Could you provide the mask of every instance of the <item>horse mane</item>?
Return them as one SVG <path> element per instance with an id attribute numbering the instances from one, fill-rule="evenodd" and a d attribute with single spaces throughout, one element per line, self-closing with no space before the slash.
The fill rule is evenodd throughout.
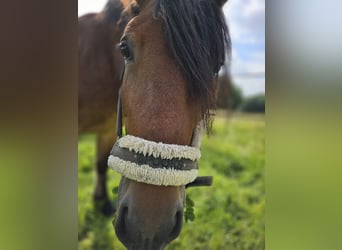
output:
<path id="1" fill-rule="evenodd" d="M 198 100 L 201 105 L 202 117 L 206 123 L 206 127 L 210 128 L 210 109 L 215 108 L 215 101 L 216 79 L 218 72 L 225 61 L 227 53 L 230 59 L 231 47 L 231 42 L 229 32 L 221 7 L 217 4 L 216 0 L 155 0 L 154 15 L 156 18 L 160 17 L 164 22 L 164 30 L 166 37 L 167 43 L 176 62 L 182 71 L 187 81 L 187 85 L 189 96 L 194 100 Z"/>

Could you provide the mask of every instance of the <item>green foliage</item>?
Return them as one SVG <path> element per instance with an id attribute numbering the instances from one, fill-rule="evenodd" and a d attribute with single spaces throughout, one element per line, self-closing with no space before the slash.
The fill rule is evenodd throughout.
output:
<path id="1" fill-rule="evenodd" d="M 219 84 L 218 89 L 216 104 L 217 108 L 222 109 L 229 109 L 236 110 L 239 108 L 243 101 L 243 96 L 241 88 L 240 88 L 236 85 L 230 82 L 228 82 L 228 78 L 225 82 L 224 80 L 227 78 L 220 78 L 218 84 Z"/>
<path id="2" fill-rule="evenodd" d="M 194 207 L 195 203 L 194 202 L 190 197 L 188 194 L 186 197 L 186 202 L 185 206 L 184 213 L 185 222 L 192 221 L 194 221 L 195 217 L 194 211 Z"/>
<path id="3" fill-rule="evenodd" d="M 179 237 L 165 249 L 172 250 L 198 250 L 203 249 L 218 250 L 222 249 L 243 250 L 265 250 L 264 225 L 265 198 L 264 185 L 264 167 L 265 161 L 264 132 L 265 124 L 263 115 L 244 115 L 229 119 L 221 117 L 215 117 L 212 134 L 204 138 L 201 149 L 202 155 L 199 163 L 200 175 L 214 175 L 213 187 L 198 187 L 188 189 L 184 215 L 187 222 L 183 224 L 183 228 Z M 79 141 L 79 205 L 78 209 L 79 215 L 79 249 L 116 249 L 120 250 L 125 249 L 115 235 L 112 223 L 113 218 L 105 218 L 95 212 L 92 203 L 92 198 L 94 171 L 83 171 L 84 167 L 88 167 L 94 156 L 94 137 L 82 137 Z M 108 184 L 110 188 L 117 186 L 121 177 L 109 169 Z M 197 218 L 191 221 L 192 215 Z M 115 193 L 111 198 L 115 200 Z M 89 160 L 81 160 L 85 157 Z"/>
<path id="4" fill-rule="evenodd" d="M 222 66 L 222 71 L 218 78 L 217 85 L 216 106 L 219 109 L 237 110 L 241 104 L 243 100 L 243 96 L 242 91 L 239 87 L 232 82 L 232 79 L 228 69 L 225 65 L 223 68 Z"/>
<path id="5" fill-rule="evenodd" d="M 113 186 L 112 193 L 116 195 L 117 195 L 119 188 L 119 186 L 115 186 L 114 188 Z"/>
<path id="6" fill-rule="evenodd" d="M 217 108 L 224 109 L 230 109 L 231 107 L 231 98 L 230 94 L 231 82 L 231 78 L 227 72 L 226 70 L 220 75 L 219 76 L 217 84 L 217 89 L 216 104 Z"/>
<path id="7" fill-rule="evenodd" d="M 265 113 L 265 95 L 263 94 L 258 94 L 247 98 L 242 102 L 241 107 L 241 111 L 246 112 L 252 112 Z"/>
<path id="8" fill-rule="evenodd" d="M 243 96 L 241 88 L 234 84 L 232 84 L 231 87 L 230 94 L 229 98 L 231 98 L 231 107 L 234 111 L 235 110 L 239 108 L 243 101 Z"/>

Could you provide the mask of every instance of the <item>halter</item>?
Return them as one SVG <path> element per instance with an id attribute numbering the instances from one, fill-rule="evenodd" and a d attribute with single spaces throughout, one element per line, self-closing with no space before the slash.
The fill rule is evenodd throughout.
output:
<path id="1" fill-rule="evenodd" d="M 136 181 L 154 185 L 165 186 L 180 186 L 185 185 L 185 187 L 198 186 L 208 186 L 212 185 L 212 176 L 197 177 L 198 173 L 198 160 L 201 156 L 199 148 L 200 140 L 200 132 L 203 128 L 202 122 L 199 123 L 193 133 L 190 145 L 188 146 L 172 144 L 168 144 L 146 140 L 141 138 L 130 135 L 123 136 L 122 129 L 122 114 L 121 87 L 118 94 L 117 115 L 117 140 L 110 153 L 108 160 L 108 166 L 125 177 Z M 121 74 L 121 83 L 123 78 L 124 68 Z"/>

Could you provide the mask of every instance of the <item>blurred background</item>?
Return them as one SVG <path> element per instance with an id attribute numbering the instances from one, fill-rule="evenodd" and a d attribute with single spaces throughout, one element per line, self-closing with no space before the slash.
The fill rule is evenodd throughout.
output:
<path id="1" fill-rule="evenodd" d="M 241 189 L 239 183 L 227 186 L 227 181 L 241 183 L 238 179 L 219 175 L 220 170 L 213 165 L 205 167 L 205 162 L 201 162 L 201 171 L 208 171 L 215 176 L 215 185 L 211 188 L 188 190 L 195 203 L 195 221 L 186 224 L 182 235 L 191 242 L 191 249 L 202 249 L 205 241 L 210 241 L 215 249 L 239 249 L 235 246 L 247 246 L 258 244 L 256 239 L 263 239 L 263 225 L 255 226 L 252 232 L 259 232 L 251 238 L 243 235 L 241 228 L 252 229 L 251 221 L 264 223 L 260 216 L 265 215 L 266 225 L 266 249 L 287 250 L 341 250 L 342 173 L 341 169 L 342 127 L 342 69 L 342 28 L 341 1 L 304 0 L 300 1 L 289 0 L 285 1 L 266 1 L 266 66 L 267 92 L 266 167 L 265 178 L 258 178 L 261 187 L 248 192 L 264 190 L 262 179 L 266 179 L 267 207 L 265 212 L 262 204 L 260 209 L 244 206 L 246 194 L 251 186 L 244 183 L 247 189 Z M 120 249 L 119 243 L 113 242 L 114 234 L 109 220 L 101 223 L 101 218 L 94 219 L 91 204 L 94 155 L 92 139 L 80 139 L 78 145 L 77 128 L 77 64 L 77 14 L 83 5 L 74 1 L 33 0 L 29 1 L 5 1 L 0 10 L 2 36 L 0 40 L 0 119 L 0 249 L 33 249 Z M 220 195 L 214 199 L 215 204 L 202 202 L 207 198 L 208 192 Z M 216 213 L 203 216 L 205 204 L 215 208 Z M 243 132 L 248 138 L 260 143 L 255 130 L 251 133 Z M 243 5 L 249 1 L 230 0 L 225 9 L 237 4 Z M 236 146 L 243 142 L 236 133 L 235 139 L 229 138 Z M 234 185 L 238 191 L 232 203 L 227 199 L 234 191 Z M 77 169 L 78 153 L 86 156 Z M 236 209 L 241 211 L 234 222 L 230 217 Z M 249 155 L 248 151 L 242 147 L 238 158 Z M 223 119 L 224 129 L 233 119 Z M 204 218 L 209 232 L 202 232 Z M 112 174 L 114 187 L 119 176 Z M 240 119 L 235 127 L 239 131 L 244 131 L 239 123 Z M 238 241 L 232 248 L 229 239 Z M 234 83 L 238 85 L 238 79 L 231 74 Z M 222 130 L 218 122 L 214 132 Z M 82 170 L 88 158 L 88 170 Z M 253 171 L 239 171 L 244 175 Z M 232 231 L 230 222 L 238 231 Z M 219 246 L 222 239 L 227 245 Z M 219 142 L 228 140 L 220 136 Z M 249 118 L 246 124 L 251 124 L 253 120 Z M 174 248 L 182 244 L 178 240 Z M 258 246 L 248 249 L 264 249 Z M 195 247 L 198 238 L 200 246 Z M 102 2 L 89 0 L 88 3 Z M 242 125 L 247 130 L 250 125 Z M 232 128 L 228 134 L 234 135 Z M 97 222 L 103 226 L 93 226 Z M 263 131 L 264 122 L 260 122 Z M 259 166 L 263 166 L 261 157 Z M 242 203 L 236 203 L 237 197 Z M 217 203 L 221 198 L 225 202 Z M 235 204 L 231 208 L 226 204 Z M 229 150 L 234 150 L 230 143 Z M 215 150 L 222 148 L 215 145 Z M 233 223 L 240 223 L 240 228 Z"/>
<path id="2" fill-rule="evenodd" d="M 265 43 L 265 3 L 261 0 L 254 0 L 236 1 L 232 0 L 225 4 L 223 9 L 230 31 L 232 42 L 232 56 L 231 65 L 227 62 L 222 68 L 219 75 L 217 98 L 217 110 L 213 125 L 212 133 L 204 138 L 201 149 L 202 157 L 199 162 L 200 168 L 200 175 L 214 175 L 214 183 L 212 187 L 200 187 L 187 190 L 187 194 L 195 203 L 194 209 L 195 219 L 191 221 L 185 222 L 180 236 L 167 247 L 167 249 L 232 249 L 236 250 L 251 249 L 265 249 L 265 173 Z M 115 236 L 112 224 L 113 218 L 105 218 L 94 209 L 92 201 L 92 194 L 94 186 L 95 139 L 94 135 L 84 135 L 79 138 L 78 147 L 78 231 L 79 249 L 125 249 Z M 100 12 L 107 1 L 78 0 L 78 16 L 91 12 Z M 118 185 L 121 176 L 109 169 L 108 186 L 112 189 Z M 114 205 L 116 197 L 116 190 L 110 195 Z"/>

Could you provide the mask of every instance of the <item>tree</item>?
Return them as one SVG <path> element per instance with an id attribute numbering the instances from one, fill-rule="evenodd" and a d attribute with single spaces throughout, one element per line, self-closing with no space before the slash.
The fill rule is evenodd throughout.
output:
<path id="1" fill-rule="evenodd" d="M 243 97 L 241 89 L 234 84 L 232 83 L 232 79 L 229 71 L 225 65 L 224 65 L 222 69 L 222 73 L 219 75 L 218 82 L 217 95 L 216 104 L 217 108 L 224 109 L 231 109 L 235 110 L 238 109 L 243 100 Z"/>
<path id="2" fill-rule="evenodd" d="M 265 94 L 258 94 L 245 98 L 241 106 L 241 111 L 246 112 L 252 112 L 265 113 Z"/>

